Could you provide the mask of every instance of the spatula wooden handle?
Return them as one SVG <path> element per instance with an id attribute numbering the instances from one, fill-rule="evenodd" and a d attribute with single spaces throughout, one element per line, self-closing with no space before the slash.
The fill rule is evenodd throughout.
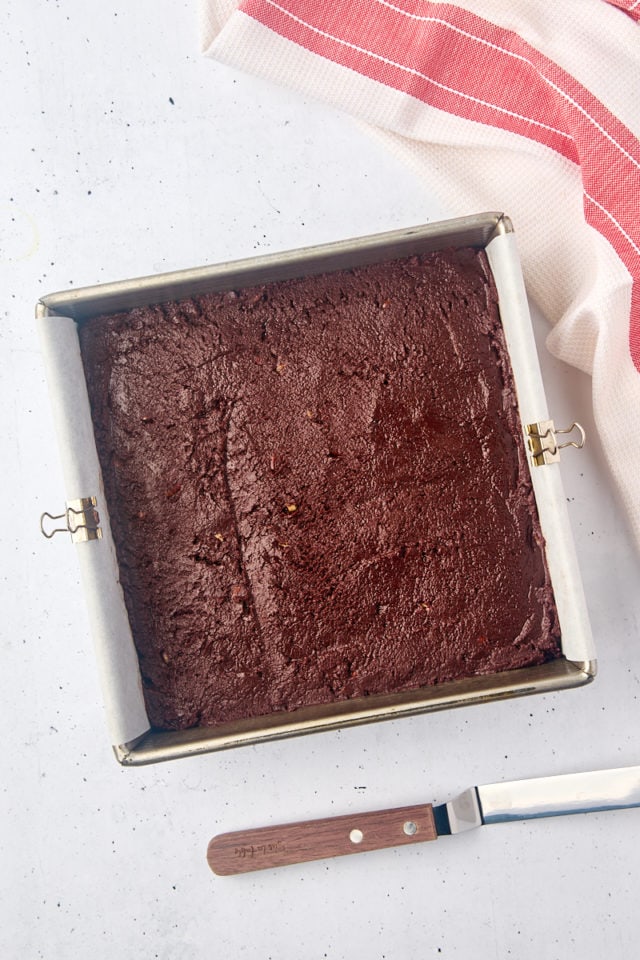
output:
<path id="1" fill-rule="evenodd" d="M 212 871 L 220 876 L 244 873 L 274 867 L 432 840 L 437 838 L 432 806 L 427 804 L 287 824 L 222 834 L 214 837 L 208 845 L 207 859 Z"/>

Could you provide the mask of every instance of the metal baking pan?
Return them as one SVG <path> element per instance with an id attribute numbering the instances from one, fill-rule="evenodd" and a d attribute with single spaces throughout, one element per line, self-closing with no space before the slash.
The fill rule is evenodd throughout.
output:
<path id="1" fill-rule="evenodd" d="M 76 541 L 83 585 L 91 619 L 112 744 L 119 763 L 138 765 L 279 738 L 583 685 L 595 677 L 596 663 L 583 592 L 568 521 L 554 435 L 545 424 L 549 419 L 511 220 L 501 213 L 485 213 L 463 218 L 229 263 L 50 294 L 39 300 L 36 310 L 65 478 L 67 502 L 62 523 Z M 523 428 L 534 436 L 522 441 L 537 445 L 537 469 L 531 457 L 531 472 L 562 635 L 562 657 L 549 663 L 402 692 L 334 703 L 206 728 L 166 733 L 151 729 L 145 710 L 139 668 L 119 580 L 117 564 L 96 450 L 76 327 L 89 317 L 156 303 L 389 260 L 456 246 L 485 248 L 498 292 L 500 312 L 511 360 Z M 554 442 L 545 452 L 545 436 Z"/>

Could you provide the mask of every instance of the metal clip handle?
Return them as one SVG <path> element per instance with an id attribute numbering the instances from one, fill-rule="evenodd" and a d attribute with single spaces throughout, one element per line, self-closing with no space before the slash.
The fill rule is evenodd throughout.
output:
<path id="1" fill-rule="evenodd" d="M 51 539 L 58 533 L 68 532 L 71 536 L 72 542 L 84 542 L 103 538 L 99 515 L 96 508 L 97 502 L 96 497 L 86 497 L 67 502 L 65 512 L 58 515 L 53 515 L 48 512 L 43 512 L 40 518 L 40 526 L 41 532 L 47 539 Z M 65 526 L 56 527 L 48 532 L 45 528 L 45 517 L 52 521 L 65 520 Z"/>
<path id="2" fill-rule="evenodd" d="M 586 439 L 586 435 L 583 427 L 579 423 L 574 421 L 570 427 L 562 429 L 556 429 L 554 434 L 569 434 L 573 432 L 573 430 L 578 430 L 580 437 L 579 441 L 570 440 L 557 445 L 557 450 L 563 449 L 571 446 L 577 449 L 582 449 Z"/>

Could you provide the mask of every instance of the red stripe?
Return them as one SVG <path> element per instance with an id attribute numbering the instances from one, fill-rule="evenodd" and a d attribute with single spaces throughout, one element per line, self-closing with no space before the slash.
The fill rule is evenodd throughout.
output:
<path id="1" fill-rule="evenodd" d="M 636 21 L 640 20 L 640 3 L 636 0 L 607 0 L 611 5 L 616 6 L 623 10 L 631 16 Z"/>
<path id="2" fill-rule="evenodd" d="M 278 34 L 323 57 L 420 100 L 442 111 L 533 139 L 581 166 L 584 190 L 595 202 L 585 200 L 585 219 L 608 239 L 634 279 L 629 341 L 632 360 L 640 373 L 640 225 L 634 205 L 640 195 L 640 144 L 629 129 L 573 77 L 518 35 L 451 4 L 403 1 L 401 10 L 370 0 L 353 0 L 343 3 L 320 4 L 315 0 L 245 0 L 239 8 Z"/>

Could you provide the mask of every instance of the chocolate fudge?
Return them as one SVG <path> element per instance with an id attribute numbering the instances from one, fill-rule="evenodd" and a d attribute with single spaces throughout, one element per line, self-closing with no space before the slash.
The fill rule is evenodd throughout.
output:
<path id="1" fill-rule="evenodd" d="M 218 724 L 318 704 L 419 687 L 541 663 L 560 654 L 559 630 L 494 287 L 483 251 L 450 251 L 145 307 L 81 324 L 80 341 L 122 586 L 138 655 L 151 726 L 166 730 Z"/>

